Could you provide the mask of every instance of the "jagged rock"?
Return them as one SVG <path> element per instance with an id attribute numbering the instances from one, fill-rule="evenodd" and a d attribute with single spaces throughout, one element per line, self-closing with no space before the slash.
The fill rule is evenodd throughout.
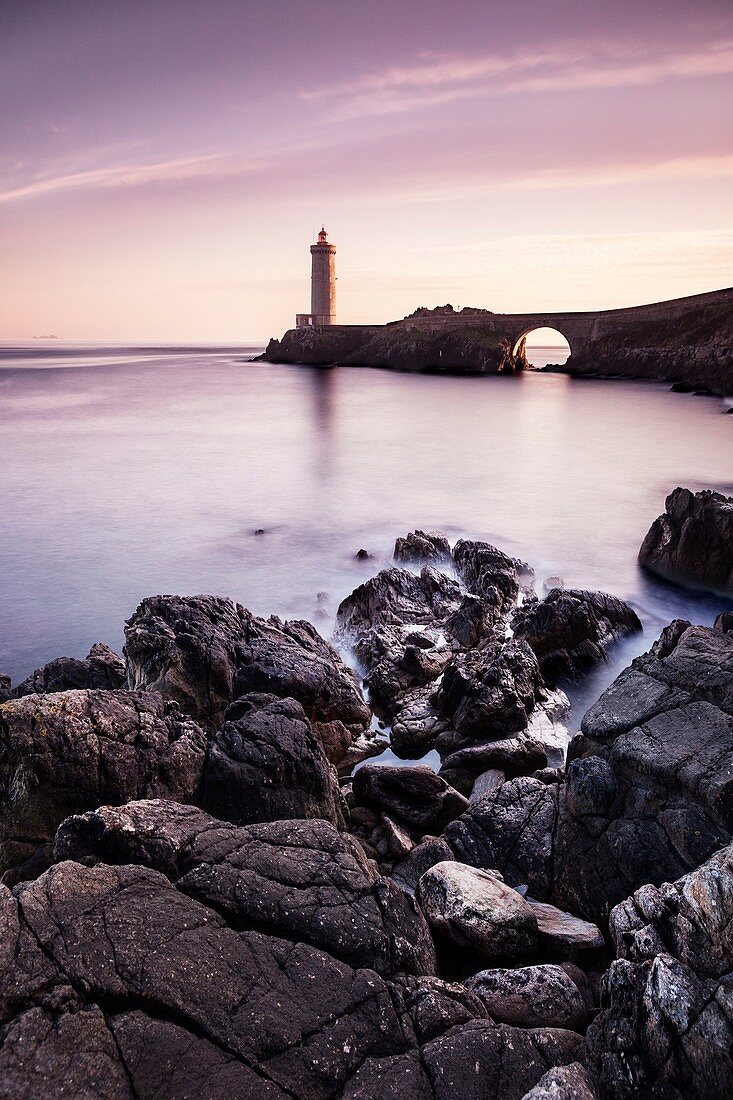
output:
<path id="1" fill-rule="evenodd" d="M 521 734 L 516 737 L 472 744 L 446 756 L 438 774 L 458 790 L 467 795 L 472 793 L 475 780 L 483 773 L 493 769 L 508 777 L 530 773 L 547 765 L 547 757 L 544 747 L 534 739 Z"/>
<path id="2" fill-rule="evenodd" d="M 526 644 L 512 641 L 504 643 L 491 642 L 483 648 L 459 655 L 446 667 L 438 698 L 438 705 L 457 733 L 466 738 L 482 739 L 505 736 L 526 728 L 531 713 L 542 690 L 542 682 L 536 657 Z"/>
<path id="3" fill-rule="evenodd" d="M 418 529 L 404 537 L 397 538 L 394 549 L 394 557 L 396 561 L 423 563 L 436 563 L 451 562 L 451 551 L 449 542 L 445 535 L 438 533 L 427 533 Z"/>
<path id="4" fill-rule="evenodd" d="M 644 883 L 672 880 L 699 864 L 730 839 L 733 816 L 733 634 L 676 621 L 665 630 L 650 652 L 636 659 L 586 713 L 581 732 L 571 744 L 565 783 L 548 785 L 527 776 L 508 781 L 474 804 L 445 830 L 444 839 L 458 860 L 480 867 L 498 868 L 511 885 L 526 885 L 531 895 L 599 923 L 605 920 L 612 906 Z"/>
<path id="5" fill-rule="evenodd" d="M 359 653 L 359 641 L 378 628 L 393 626 L 399 627 L 432 624 L 435 619 L 455 609 L 461 601 L 460 589 L 455 581 L 430 566 L 424 566 L 419 575 L 400 568 L 385 569 L 359 586 L 340 603 L 337 613 L 337 625 L 340 631 L 349 636 Z"/>
<path id="6" fill-rule="evenodd" d="M 299 621 L 283 622 L 276 618 L 260 619 L 230 600 L 211 596 L 155 596 L 143 601 L 127 624 L 125 652 L 130 686 L 157 690 L 178 702 L 183 710 L 214 726 L 220 724 L 227 706 L 239 696 L 252 692 L 265 692 L 300 701 L 330 761 L 339 764 L 353 740 L 366 730 L 372 718 L 354 676 L 335 651 L 309 623 Z"/>
<path id="7" fill-rule="evenodd" d="M 733 632 L 733 611 L 726 611 L 721 613 L 716 617 L 713 628 L 722 633 Z"/>
<path id="8" fill-rule="evenodd" d="M 402 767 L 367 763 L 356 772 L 353 779 L 353 793 L 356 803 L 384 811 L 409 827 L 411 831 L 420 835 L 433 830 L 440 831 L 445 825 L 463 812 L 468 804 L 467 799 L 452 788 L 429 767 L 425 765 Z"/>
<path id="9" fill-rule="evenodd" d="M 504 884 L 495 874 L 451 861 L 436 864 L 424 873 L 418 884 L 418 898 L 431 928 L 460 946 L 470 948 L 483 957 L 491 959 L 521 959 L 532 953 L 537 944 L 537 920 L 531 908 L 517 892 Z"/>
<path id="10" fill-rule="evenodd" d="M 553 1067 L 543 1076 L 536 1086 L 526 1093 L 522 1100 L 597 1100 L 597 1095 L 585 1069 L 578 1061 L 565 1066 Z"/>
<path id="11" fill-rule="evenodd" d="M 465 649 L 470 649 L 474 647 L 484 638 L 489 636 L 493 625 L 496 619 L 496 613 L 494 605 L 478 596 L 467 594 L 463 598 L 459 607 L 446 619 L 445 626 L 446 633 Z"/>
<path id="12" fill-rule="evenodd" d="M 469 540 L 459 540 L 452 551 L 456 568 L 470 592 L 481 597 L 493 608 L 495 615 L 515 603 L 521 585 L 531 583 L 534 574 L 532 568 L 525 563 L 510 557 L 488 543 Z"/>
<path id="13" fill-rule="evenodd" d="M 405 693 L 392 720 L 391 731 L 391 746 L 395 754 L 404 759 L 419 759 L 434 746 L 439 735 L 449 729 L 449 722 L 438 714 L 434 698 L 436 689 L 434 683 Z"/>
<path id="14" fill-rule="evenodd" d="M 465 985 L 480 996 L 492 1018 L 498 1022 L 523 1027 L 558 1027 L 582 1031 L 587 1014 L 585 1001 L 578 987 L 561 967 L 552 963 L 511 969 L 495 969 L 482 971 L 466 980 Z"/>
<path id="15" fill-rule="evenodd" d="M 78 690 L 42 695 L 37 694 L 6 702 L 0 708 L 0 871 L 10 872 L 5 879 L 16 881 L 26 873 L 39 873 L 58 824 L 71 813 L 81 812 L 106 802 L 118 804 L 142 797 L 164 797 L 185 802 L 193 801 L 198 793 L 204 766 L 206 740 L 203 730 L 190 718 L 181 716 L 177 708 L 153 692 Z"/>
<path id="16" fill-rule="evenodd" d="M 391 1064 L 394 1080 L 404 1079 L 403 1062 L 426 1067 L 447 1099 L 470 1065 L 475 1096 L 498 1093 L 508 1078 L 510 1100 L 533 1085 L 549 1067 L 578 1059 L 579 1038 L 561 1030 L 523 1031 L 495 1026 L 474 994 L 430 977 L 384 979 L 372 970 L 355 969 L 310 946 L 228 926 L 220 914 L 181 892 L 157 871 L 133 866 L 86 866 L 64 861 L 13 893 L 0 889 L 0 924 L 4 930 L 0 960 L 0 1076 L 9 1095 L 60 1097 L 75 1095 L 173 1100 L 183 1095 L 262 1097 L 297 1097 L 332 1100 L 345 1095 L 364 1096 L 375 1075 Z"/>
<path id="17" fill-rule="evenodd" d="M 711 490 L 704 490 L 694 494 L 688 489 L 677 487 L 665 500 L 665 512 L 654 521 L 640 548 L 639 559 L 646 568 L 668 579 L 725 592 L 733 592 L 733 499 Z"/>
<path id="18" fill-rule="evenodd" d="M 0 674 L 0 704 L 11 698 L 13 693 L 12 688 L 12 684 L 10 676 L 4 674 Z"/>
<path id="19" fill-rule="evenodd" d="M 642 627 L 637 615 L 627 603 L 606 593 L 575 590 L 552 589 L 544 600 L 524 603 L 514 616 L 514 633 L 516 638 L 525 640 L 537 656 L 543 676 L 552 684 L 585 671 L 593 665 L 605 659 L 605 647 L 619 637 L 641 631 Z"/>
<path id="20" fill-rule="evenodd" d="M 588 1032 L 589 1048 L 605 1095 L 623 1098 L 645 1095 L 684 1097 L 728 1097 L 733 1090 L 733 1013 L 730 1006 L 733 978 L 733 846 L 728 846 L 699 867 L 672 884 L 644 885 L 611 912 L 610 929 L 619 956 L 603 979 L 601 1014 Z"/>
<path id="21" fill-rule="evenodd" d="M 36 670 L 25 680 L 16 687 L 13 694 L 16 698 L 35 693 L 47 693 L 78 689 L 117 689 L 123 687 L 126 681 L 126 671 L 123 659 L 106 645 L 102 643 L 95 643 L 84 660 L 62 657 L 53 660 L 41 668 Z"/>
<path id="22" fill-rule="evenodd" d="M 202 807 L 216 817 L 239 825 L 284 819 L 321 817 L 340 827 L 344 824 L 343 808 L 336 775 L 298 702 L 269 695 L 250 694 L 242 697 L 225 712 L 226 721 L 211 737 L 199 802 Z"/>
<path id="23" fill-rule="evenodd" d="M 386 839 L 387 853 L 390 857 L 396 860 L 404 858 L 411 852 L 415 845 L 408 832 L 383 812 L 380 816 L 380 823 Z"/>
<path id="24" fill-rule="evenodd" d="M 233 928 L 265 932 L 318 947 L 351 965 L 368 966 L 385 975 L 396 973 L 430 974 L 435 972 L 435 956 L 429 930 L 414 900 L 387 879 L 382 878 L 365 857 L 359 844 L 323 820 L 279 821 L 240 827 L 216 820 L 198 808 L 157 800 L 133 802 L 120 808 L 105 807 L 64 821 L 57 832 L 54 849 L 55 859 L 114 864 L 138 863 L 164 873 L 180 890 L 220 913 Z"/>

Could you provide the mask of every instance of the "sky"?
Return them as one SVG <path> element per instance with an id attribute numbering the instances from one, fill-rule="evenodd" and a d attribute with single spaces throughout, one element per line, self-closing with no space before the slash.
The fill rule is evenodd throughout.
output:
<path id="1" fill-rule="evenodd" d="M 143 0 L 1 0 L 0 19 L 0 340 L 13 341 L 49 333 L 72 340 L 249 342 L 280 335 L 309 304 L 310 242 L 323 223 L 337 246 L 338 316 L 342 323 L 383 322 L 444 302 L 503 311 L 613 308 L 711 290 L 733 284 L 733 17 L 729 0 L 608 0 L 603 4 L 581 0 L 370 0 Z"/>

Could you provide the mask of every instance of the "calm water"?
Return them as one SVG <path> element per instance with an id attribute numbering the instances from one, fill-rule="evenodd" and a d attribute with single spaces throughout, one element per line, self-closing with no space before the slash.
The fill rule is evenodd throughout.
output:
<path id="1" fill-rule="evenodd" d="M 560 573 L 569 585 L 604 589 L 631 600 L 645 623 L 646 636 L 617 650 L 611 663 L 577 694 L 577 711 L 675 615 L 708 624 L 724 601 L 685 592 L 641 575 L 636 560 L 639 544 L 669 490 L 678 484 L 733 492 L 733 417 L 723 416 L 718 400 L 670 394 L 664 386 L 633 382 L 573 381 L 561 375 L 529 374 L 518 378 L 412 376 L 372 370 L 301 368 L 248 363 L 242 349 L 83 349 L 83 354 L 59 346 L 42 358 L 38 348 L 0 350 L 0 421 L 2 428 L 0 579 L 0 669 L 18 679 L 57 654 L 83 656 L 96 639 L 121 648 L 124 620 L 148 594 L 212 592 L 231 595 L 257 613 L 311 618 L 328 635 L 339 599 L 389 560 L 395 536 L 417 526 L 489 540 L 534 564 L 539 578 Z M 375 557 L 365 564 L 353 559 L 361 546 Z"/>

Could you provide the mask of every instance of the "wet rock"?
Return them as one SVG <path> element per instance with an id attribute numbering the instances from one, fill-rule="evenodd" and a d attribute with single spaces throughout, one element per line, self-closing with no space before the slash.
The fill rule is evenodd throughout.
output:
<path id="1" fill-rule="evenodd" d="M 375 632 L 378 640 L 380 630 L 387 627 L 433 626 L 436 620 L 452 612 L 460 603 L 461 595 L 458 583 L 430 566 L 424 566 L 419 575 L 397 568 L 385 569 L 359 586 L 341 602 L 337 614 L 337 625 L 340 632 L 351 640 L 360 658 L 367 663 L 384 651 L 384 647 L 372 654 Z"/>
<path id="2" fill-rule="evenodd" d="M 645 883 L 673 880 L 699 864 L 730 839 L 733 817 L 731 790 L 733 770 L 733 635 L 676 621 L 667 628 L 650 652 L 636 659 L 586 713 L 581 732 L 571 743 L 565 783 L 546 784 L 527 776 L 510 780 L 474 804 L 445 830 L 444 837 L 457 859 L 475 866 L 498 868 L 511 885 L 526 885 L 531 895 L 598 923 L 605 921 L 612 906 Z"/>
<path id="3" fill-rule="evenodd" d="M 470 649 L 476 646 L 484 638 L 490 636 L 492 628 L 496 620 L 496 610 L 494 605 L 480 597 L 469 594 L 464 596 L 459 607 L 447 618 L 445 625 L 446 633 L 459 645 L 465 649 Z"/>
<path id="4" fill-rule="evenodd" d="M 526 1093 L 522 1100 L 597 1100 L 597 1094 L 585 1068 L 578 1061 L 565 1066 L 554 1067 L 543 1076 L 536 1086 Z"/>
<path id="5" fill-rule="evenodd" d="M 605 648 L 619 637 L 642 631 L 642 627 L 637 615 L 626 602 L 604 593 L 576 590 L 552 589 L 543 601 L 525 603 L 519 608 L 514 619 L 514 634 L 517 639 L 523 639 L 537 655 L 543 676 L 551 684 L 585 671 L 605 658 Z"/>
<path id="6" fill-rule="evenodd" d="M 394 559 L 398 561 L 418 563 L 438 563 L 451 562 L 451 551 L 449 542 L 445 535 L 438 533 L 427 533 L 420 530 L 416 530 L 403 537 L 397 538 L 394 549 Z"/>
<path id="7" fill-rule="evenodd" d="M 419 900 L 431 928 L 448 939 L 489 959 L 522 959 L 534 951 L 537 941 L 537 920 L 531 908 L 517 892 L 504 884 L 495 874 L 451 861 L 446 861 L 433 866 L 420 878 L 417 891 Z"/>
<path id="8" fill-rule="evenodd" d="M 397 864 L 393 870 L 393 878 L 407 890 L 414 893 L 421 877 L 428 869 L 440 862 L 453 859 L 453 851 L 444 839 L 429 835 L 424 837 L 412 850 L 408 856 Z"/>
<path id="9" fill-rule="evenodd" d="M 355 555 L 355 560 L 362 561 L 370 560 L 371 556 L 367 550 L 363 548 L 360 548 Z"/>
<path id="10" fill-rule="evenodd" d="M 495 969 L 482 971 L 465 981 L 465 985 L 480 996 L 493 1020 L 521 1027 L 558 1027 L 582 1031 L 587 1016 L 585 1001 L 578 987 L 561 967 L 550 963 L 513 969 Z"/>
<path id="11" fill-rule="evenodd" d="M 259 619 L 231 600 L 210 596 L 185 597 L 159 596 L 144 600 L 127 624 L 125 653 L 131 686 L 156 690 L 179 703 L 183 710 L 212 725 L 220 725 L 227 707 L 236 697 L 253 692 L 265 692 L 299 701 L 332 763 L 340 763 L 352 741 L 366 730 L 372 718 L 354 676 L 335 651 L 308 622 Z"/>
<path id="12" fill-rule="evenodd" d="M 589 1050 L 602 1084 L 603 1094 L 624 1097 L 647 1095 L 721 1097 L 730 1095 L 733 1088 L 733 1025 L 729 1006 L 733 967 L 733 941 L 730 930 L 733 919 L 733 848 L 728 846 L 701 866 L 672 884 L 644 885 L 611 912 L 610 929 L 619 957 L 603 978 L 602 1011 L 589 1032 Z"/>
<path id="13" fill-rule="evenodd" d="M 495 615 L 513 605 L 519 593 L 520 585 L 531 583 L 534 574 L 530 566 L 506 554 L 487 543 L 468 540 L 458 540 L 452 552 L 457 571 L 471 593 L 483 597 L 494 610 Z"/>
<path id="14" fill-rule="evenodd" d="M 537 659 L 525 643 L 511 641 L 507 643 L 493 642 L 480 649 L 458 655 L 445 670 L 438 699 L 439 709 L 451 722 L 453 728 L 463 737 L 481 739 L 506 736 L 526 728 L 529 716 L 542 690 L 542 683 Z"/>
<path id="15" fill-rule="evenodd" d="M 118 804 L 142 797 L 164 797 L 190 803 L 198 793 L 204 767 L 206 740 L 203 729 L 154 692 L 88 690 L 31 695 L 4 703 L 0 709 L 0 870 L 8 873 L 5 881 L 16 881 L 27 872 L 38 873 L 42 868 L 45 848 L 49 846 L 59 823 L 69 815 L 106 803 Z M 36 863 L 22 867 L 37 855 Z"/>
<path id="16" fill-rule="evenodd" d="M 439 736 L 449 729 L 449 722 L 437 712 L 435 698 L 435 685 L 430 684 L 404 693 L 392 721 L 391 732 L 391 746 L 395 754 L 405 759 L 413 759 L 420 758 L 434 746 Z"/>
<path id="17" fill-rule="evenodd" d="M 665 500 L 665 512 L 654 521 L 640 548 L 639 559 L 646 568 L 666 578 L 683 583 L 725 592 L 733 592 L 733 499 L 711 490 L 704 490 L 694 494 L 689 490 L 678 486 Z"/>
<path id="18" fill-rule="evenodd" d="M 422 835 L 427 832 L 439 832 L 445 825 L 463 812 L 468 804 L 467 799 L 452 788 L 429 767 L 425 765 L 402 767 L 367 763 L 355 773 L 353 781 L 353 793 L 356 803 L 383 811 L 408 826 L 412 833 Z"/>
<path id="19" fill-rule="evenodd" d="M 34 693 L 47 693 L 78 689 L 117 689 L 123 687 L 126 681 L 126 671 L 123 659 L 103 643 L 96 643 L 84 660 L 65 657 L 57 658 L 34 672 L 14 689 L 13 696 L 20 697 Z"/>
<path id="20" fill-rule="evenodd" d="M 0 674 L 0 703 L 4 702 L 8 699 L 12 697 L 12 684 L 10 676 L 4 674 Z"/>
<path id="21" fill-rule="evenodd" d="M 250 823 L 286 819 L 319 817 L 343 827 L 344 813 L 336 775 L 299 702 L 270 695 L 250 694 L 242 697 L 227 709 L 225 723 L 211 736 L 200 798 L 200 805 L 215 817 L 241 825 Z"/>
<path id="22" fill-rule="evenodd" d="M 119 808 L 106 807 L 64 821 L 55 840 L 55 859 L 112 864 L 138 863 L 164 873 L 181 891 L 221 914 L 230 926 L 267 933 L 313 945 L 352 965 L 368 966 L 385 975 L 402 971 L 415 974 L 435 972 L 435 955 L 426 922 L 411 897 L 377 873 L 357 842 L 322 820 L 283 821 L 238 827 L 217 820 L 195 807 L 154 800 L 135 802 Z"/>

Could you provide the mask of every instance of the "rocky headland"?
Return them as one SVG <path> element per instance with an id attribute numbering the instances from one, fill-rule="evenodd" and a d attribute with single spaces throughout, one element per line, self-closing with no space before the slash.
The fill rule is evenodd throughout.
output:
<path id="1" fill-rule="evenodd" d="M 531 330 L 544 327 L 556 328 L 568 339 L 572 352 L 565 366 L 548 368 L 579 376 L 642 378 L 670 382 L 687 392 L 698 390 L 719 395 L 733 394 L 733 288 L 671 301 L 629 308 L 591 312 L 562 312 L 509 315 L 471 307 L 456 311 L 450 304 L 432 309 L 421 308 L 401 320 L 382 325 L 336 325 L 328 327 L 291 329 L 280 339 L 271 339 L 261 359 L 271 362 L 316 365 L 372 366 L 407 371 L 507 374 L 528 369 L 524 339 Z"/>
<path id="2" fill-rule="evenodd" d="M 338 609 L 336 642 L 356 655 L 359 676 L 309 623 L 259 618 L 227 598 L 159 596 L 144 599 L 127 623 L 124 655 L 97 644 L 84 661 L 58 658 L 15 687 L 3 677 L 0 698 L 0 1093 L 6 1097 L 183 1098 L 403 1100 L 596 1100 L 730 1096 L 733 1087 L 733 618 L 724 610 L 712 628 L 674 620 L 592 705 L 567 751 L 568 684 L 602 662 L 617 639 L 642 630 L 633 607 L 611 595 L 550 585 L 540 598 L 531 566 L 486 543 L 415 531 L 396 541 L 395 562 L 352 591 Z M 388 741 L 404 767 L 371 760 Z M 439 770 L 419 762 L 437 752 Z"/>

